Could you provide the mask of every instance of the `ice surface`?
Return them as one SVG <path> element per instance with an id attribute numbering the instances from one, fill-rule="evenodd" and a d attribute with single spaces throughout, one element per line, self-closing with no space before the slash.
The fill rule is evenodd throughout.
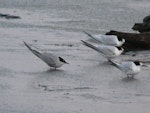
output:
<path id="1" fill-rule="evenodd" d="M 137 1 L 131 0 L 133 1 L 113 0 L 115 1 L 107 0 L 100 1 L 98 0 L 88 0 L 84 1 L 78 0 L 62 0 L 60 3 L 59 0 L 39 0 L 35 2 L 34 0 L 0 0 L 0 12 L 3 13 L 20 16 L 22 19 L 9 20 L 0 17 L 0 98 L 0 111 L 4 113 L 132 113 L 149 113 L 150 109 L 149 107 L 150 101 L 150 89 L 149 68 L 143 68 L 142 72 L 133 79 L 126 79 L 124 73 L 107 63 L 105 58 L 83 45 L 80 40 L 86 40 L 90 39 L 81 31 L 88 31 L 92 33 L 103 33 L 103 34 L 111 29 L 131 32 L 131 26 L 137 21 L 142 21 L 142 17 L 148 15 L 149 11 L 144 8 L 141 8 L 141 5 L 136 6 Z M 56 71 L 52 70 L 44 63 L 36 57 L 24 46 L 23 41 L 25 41 L 42 50 L 47 52 L 51 52 L 61 55 L 70 65 L 65 65 Z M 117 60 L 130 59 L 144 59 L 148 61 L 150 58 L 149 50 L 142 52 L 136 52 L 136 56 L 132 57 L 133 52 L 120 56 Z M 141 3 L 148 3 L 146 1 L 141 1 Z"/>

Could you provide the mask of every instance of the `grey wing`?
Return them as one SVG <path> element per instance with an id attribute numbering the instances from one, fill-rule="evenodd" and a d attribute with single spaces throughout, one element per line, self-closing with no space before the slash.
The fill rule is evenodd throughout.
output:
<path id="1" fill-rule="evenodd" d="M 90 33 L 83 31 L 83 32 L 91 38 L 97 41 L 98 42 L 103 43 L 101 41 L 101 37 L 100 36 L 102 35 L 91 35 Z"/>
<path id="2" fill-rule="evenodd" d="M 117 36 L 113 36 L 107 35 L 109 36 L 103 36 L 102 41 L 104 43 L 110 45 L 116 46 L 118 41 L 117 40 Z"/>
<path id="3" fill-rule="evenodd" d="M 58 59 L 58 57 L 50 53 L 43 53 L 31 48 L 26 42 L 24 42 L 25 46 L 35 55 L 47 64 L 51 66 L 55 66 L 58 60 L 57 57 Z"/>
<path id="4" fill-rule="evenodd" d="M 101 49 L 85 41 L 81 40 L 85 46 L 89 47 L 99 52 L 102 52 Z"/>
<path id="5" fill-rule="evenodd" d="M 102 53 L 105 55 L 111 55 L 112 56 L 116 55 L 115 50 L 112 50 L 114 49 L 109 47 L 105 47 L 103 48 L 102 49 Z"/>
<path id="6" fill-rule="evenodd" d="M 25 42 L 24 41 L 25 46 L 35 55 L 40 58 L 41 58 L 42 54 L 42 52 L 37 51 L 39 50 L 34 49 Z"/>
<path id="7" fill-rule="evenodd" d="M 129 64 L 126 65 L 122 64 L 121 66 L 121 70 L 128 74 L 129 73 L 133 71 L 131 70 L 133 70 L 131 65 Z"/>
<path id="8" fill-rule="evenodd" d="M 121 69 L 121 67 L 119 63 L 117 63 L 110 59 L 108 59 L 110 63 L 111 61 L 112 65 L 114 65 L 116 68 Z"/>
<path id="9" fill-rule="evenodd" d="M 58 57 L 50 53 L 43 53 L 41 57 L 42 60 L 49 65 L 52 65 L 50 66 L 55 65 L 57 64 L 55 63 L 59 60 L 57 59 Z"/>

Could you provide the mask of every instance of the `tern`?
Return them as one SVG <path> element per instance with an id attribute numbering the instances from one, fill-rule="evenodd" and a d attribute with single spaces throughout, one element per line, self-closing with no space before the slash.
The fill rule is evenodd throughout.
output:
<path id="1" fill-rule="evenodd" d="M 112 59 L 120 55 L 121 55 L 121 53 L 125 50 L 123 48 L 119 47 L 112 46 L 108 45 L 101 45 L 95 46 L 85 41 L 81 40 L 85 46 L 89 47 L 98 52 L 99 53 L 103 54 L 103 55 L 109 59 Z"/>
<path id="2" fill-rule="evenodd" d="M 84 31 L 84 33 L 93 39 L 94 39 L 98 42 L 106 45 L 110 45 L 120 47 L 125 43 L 125 39 L 117 37 L 116 35 L 101 35 L 103 34 L 96 35 L 92 35 Z"/>
<path id="3" fill-rule="evenodd" d="M 44 52 L 39 52 L 38 50 L 34 49 L 33 50 L 31 46 L 30 46 L 25 42 L 24 41 L 25 46 L 35 55 L 43 61 L 49 66 L 55 68 L 55 69 L 60 67 L 64 64 L 70 64 L 66 62 L 62 57 L 54 55 L 55 54 Z"/>
<path id="4" fill-rule="evenodd" d="M 142 64 L 144 63 L 142 63 L 138 61 L 124 61 L 120 63 L 115 62 L 111 60 L 109 60 L 113 65 L 122 71 L 126 74 L 128 78 L 133 78 L 134 76 L 134 75 L 138 74 L 141 70 L 141 66 L 147 66 Z"/>

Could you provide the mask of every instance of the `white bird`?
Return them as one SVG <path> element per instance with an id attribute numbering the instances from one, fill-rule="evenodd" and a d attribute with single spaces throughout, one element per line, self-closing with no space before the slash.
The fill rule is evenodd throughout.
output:
<path id="1" fill-rule="evenodd" d="M 89 47 L 95 50 L 99 53 L 101 53 L 106 57 L 109 59 L 115 58 L 116 57 L 120 55 L 124 50 L 123 48 L 119 47 L 112 46 L 108 45 L 101 45 L 95 46 L 85 41 L 81 40 L 85 46 L 86 45 L 88 47 Z"/>
<path id="2" fill-rule="evenodd" d="M 126 61 L 119 63 L 115 62 L 111 60 L 109 60 L 113 65 L 122 71 L 126 74 L 128 78 L 131 77 L 132 77 L 133 79 L 134 75 L 138 74 L 141 70 L 141 66 L 146 66 L 142 64 L 144 63 L 142 63 L 138 61 Z"/>
<path id="3" fill-rule="evenodd" d="M 84 33 L 93 39 L 94 39 L 98 42 L 106 45 L 110 45 L 120 47 L 125 43 L 125 39 L 117 37 L 116 35 L 101 35 L 103 34 L 96 35 L 92 35 L 84 31 Z"/>
<path id="4" fill-rule="evenodd" d="M 63 58 L 55 55 L 51 53 L 41 52 L 37 51 L 36 49 L 32 49 L 26 42 L 24 42 L 25 46 L 35 55 L 43 61 L 49 66 L 55 68 L 55 69 L 60 67 L 64 64 L 68 64 Z"/>

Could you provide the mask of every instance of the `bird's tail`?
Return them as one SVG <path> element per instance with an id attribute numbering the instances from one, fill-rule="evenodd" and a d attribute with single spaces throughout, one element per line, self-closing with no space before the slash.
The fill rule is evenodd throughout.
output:
<path id="1" fill-rule="evenodd" d="M 101 51 L 98 49 L 98 48 L 91 44 L 85 41 L 81 40 L 85 46 L 89 47 L 99 52 Z"/>
<path id="2" fill-rule="evenodd" d="M 36 50 L 31 48 L 27 43 L 23 41 L 26 47 L 35 55 L 40 58 L 41 58 L 41 53 Z"/>
<path id="3" fill-rule="evenodd" d="M 115 62 L 111 59 L 108 59 L 109 62 L 116 67 L 119 68 L 119 64 Z"/>
<path id="4" fill-rule="evenodd" d="M 101 43 L 101 41 L 96 38 L 89 33 L 86 32 L 86 31 L 82 31 L 91 38 L 95 40 L 96 41 Z"/>
<path id="5" fill-rule="evenodd" d="M 85 34 L 92 38 L 94 38 L 91 34 L 85 31 L 83 31 Z"/>

